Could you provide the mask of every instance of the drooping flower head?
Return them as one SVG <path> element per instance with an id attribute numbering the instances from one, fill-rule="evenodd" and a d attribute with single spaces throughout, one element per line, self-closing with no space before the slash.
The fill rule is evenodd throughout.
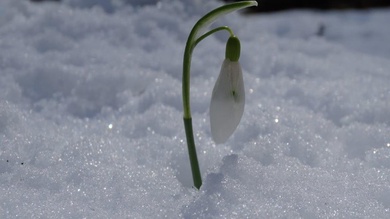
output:
<path id="1" fill-rule="evenodd" d="M 226 52 L 225 59 L 223 62 L 220 73 L 213 90 L 210 106 L 210 122 L 212 138 L 216 144 L 220 144 L 225 143 L 235 130 L 239 123 L 243 114 L 245 102 L 245 93 L 242 72 L 239 61 L 240 53 L 240 42 L 238 38 L 233 36 L 228 39 L 226 46 Z"/>

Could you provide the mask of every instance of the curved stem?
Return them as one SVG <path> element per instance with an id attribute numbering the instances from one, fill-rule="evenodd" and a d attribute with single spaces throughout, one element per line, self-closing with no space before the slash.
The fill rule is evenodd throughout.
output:
<path id="1" fill-rule="evenodd" d="M 198 43 L 210 35 L 220 30 L 228 30 L 232 36 L 232 31 L 227 27 L 222 27 L 216 28 L 198 37 L 198 33 L 204 28 L 210 25 L 213 21 L 219 17 L 231 12 L 244 8 L 257 5 L 257 1 L 244 1 L 229 4 L 222 6 L 210 12 L 204 16 L 196 23 L 191 31 L 187 40 L 185 49 L 184 53 L 183 64 L 182 92 L 183 104 L 183 109 L 184 113 L 183 117 L 188 149 L 194 185 L 198 189 L 202 186 L 202 181 L 197 157 L 196 150 L 193 133 L 192 124 L 191 112 L 190 107 L 190 73 L 191 59 L 193 50 Z"/>
<path id="2" fill-rule="evenodd" d="M 220 26 L 222 27 L 218 27 L 204 34 L 197 39 L 196 40 L 194 44 L 195 44 L 195 46 L 201 41 L 210 35 L 216 32 L 223 30 L 225 30 L 229 32 L 230 36 L 234 36 L 234 34 L 232 30 L 227 26 Z"/>

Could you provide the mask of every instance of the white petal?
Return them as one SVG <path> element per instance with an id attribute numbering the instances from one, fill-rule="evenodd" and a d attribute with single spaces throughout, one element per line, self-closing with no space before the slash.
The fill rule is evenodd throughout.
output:
<path id="1" fill-rule="evenodd" d="M 245 102 L 245 95 L 242 72 L 239 62 L 233 62 L 227 59 L 225 59 L 222 66 L 221 71 L 213 90 L 210 107 L 210 119 L 211 133 L 214 141 L 218 144 L 224 143 L 230 137 L 237 127 L 243 114 Z"/>

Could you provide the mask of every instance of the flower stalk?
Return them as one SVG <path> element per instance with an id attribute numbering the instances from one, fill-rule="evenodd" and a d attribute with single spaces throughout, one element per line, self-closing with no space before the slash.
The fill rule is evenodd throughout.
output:
<path id="1" fill-rule="evenodd" d="M 243 2 L 238 2 L 224 5 L 208 13 L 204 16 L 195 24 L 188 37 L 184 53 L 183 64 L 182 91 L 183 105 L 183 109 L 184 113 L 183 117 L 189 155 L 192 173 L 194 185 L 197 189 L 200 189 L 202 182 L 196 150 L 193 132 L 192 123 L 191 111 L 190 106 L 190 69 L 191 63 L 192 53 L 196 45 L 201 41 L 207 37 L 219 31 L 224 30 L 228 31 L 231 37 L 234 37 L 233 31 L 227 26 L 218 27 L 205 33 L 202 31 L 213 23 L 217 18 L 234 11 L 248 7 L 257 6 L 257 1 L 241 1 Z"/>

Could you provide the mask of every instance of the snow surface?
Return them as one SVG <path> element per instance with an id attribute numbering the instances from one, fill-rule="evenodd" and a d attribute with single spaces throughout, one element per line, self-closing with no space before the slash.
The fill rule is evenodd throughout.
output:
<path id="1" fill-rule="evenodd" d="M 242 47 L 241 61 L 247 97 L 244 115 L 238 128 L 226 144 L 216 146 L 211 139 L 208 114 L 211 93 L 223 59 L 227 33 L 220 33 L 199 44 L 194 53 L 192 67 L 191 101 L 197 148 L 204 183 L 200 191 L 193 190 L 182 119 L 181 79 L 182 57 L 187 36 L 194 23 L 205 13 L 222 4 L 214 1 L 202 0 L 127 1 L 109 0 L 92 1 L 64 0 L 60 3 L 33 4 L 25 0 L 0 0 L 0 218 L 327 218 L 390 218 L 390 27 L 390 9 L 328 12 L 294 11 L 272 14 L 243 16 L 236 12 L 218 20 L 214 25 L 229 25 L 241 39 Z"/>

